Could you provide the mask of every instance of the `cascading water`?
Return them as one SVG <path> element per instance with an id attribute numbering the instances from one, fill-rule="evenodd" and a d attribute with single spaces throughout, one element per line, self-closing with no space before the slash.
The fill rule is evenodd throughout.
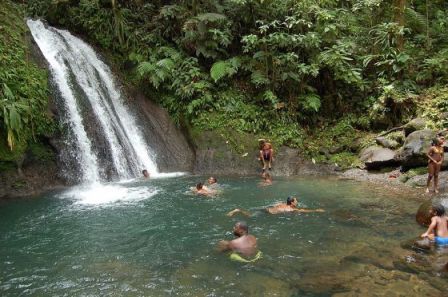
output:
<path id="1" fill-rule="evenodd" d="M 49 64 L 53 79 L 63 101 L 63 107 L 70 136 L 68 147 L 72 147 L 70 153 L 71 163 L 74 159 L 80 169 L 80 176 L 78 180 L 84 183 L 94 183 L 109 179 L 123 180 L 139 176 L 142 169 L 146 169 L 153 175 L 157 175 L 158 171 L 152 151 L 145 142 L 133 117 L 123 103 L 122 96 L 114 81 L 112 74 L 108 66 L 100 60 L 95 52 L 89 45 L 66 31 L 45 26 L 40 20 L 28 20 L 27 23 L 36 42 Z M 101 141 L 101 145 L 93 144 L 94 135 Z"/>

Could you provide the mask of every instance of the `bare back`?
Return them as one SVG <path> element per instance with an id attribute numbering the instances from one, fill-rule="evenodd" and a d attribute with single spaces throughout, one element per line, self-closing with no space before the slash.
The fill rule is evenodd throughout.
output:
<path id="1" fill-rule="evenodd" d="M 440 237 L 448 238 L 448 218 L 447 216 L 443 216 L 439 217 L 440 216 L 434 216 L 432 219 L 436 221 L 437 225 L 436 226 L 436 234 L 439 238 Z"/>
<path id="2" fill-rule="evenodd" d="M 289 205 L 282 203 L 269 208 L 267 208 L 267 212 L 268 212 L 271 214 L 276 214 L 280 213 L 291 212 L 295 211 L 295 208 L 294 208 Z"/>
<path id="3" fill-rule="evenodd" d="M 257 242 L 256 238 L 252 235 L 245 235 L 231 241 L 229 246 L 232 250 L 237 252 L 245 256 L 252 256 L 256 253 L 257 249 Z"/>

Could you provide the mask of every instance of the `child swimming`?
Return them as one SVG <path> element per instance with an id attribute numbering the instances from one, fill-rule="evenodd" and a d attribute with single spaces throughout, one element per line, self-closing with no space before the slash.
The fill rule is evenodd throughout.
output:
<path id="1" fill-rule="evenodd" d="M 423 237 L 427 237 L 432 240 L 435 240 L 435 243 L 439 245 L 448 245 L 448 218 L 445 214 L 445 210 L 444 205 L 438 204 L 432 206 L 431 213 L 432 216 L 431 220 L 431 224 L 429 226 L 427 231 L 420 236 Z"/>

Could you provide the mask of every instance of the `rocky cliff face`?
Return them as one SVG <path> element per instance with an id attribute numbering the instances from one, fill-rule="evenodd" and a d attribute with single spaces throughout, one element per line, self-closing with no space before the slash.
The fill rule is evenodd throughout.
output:
<path id="1" fill-rule="evenodd" d="M 258 159 L 259 153 L 259 149 L 257 139 L 252 135 L 237 134 L 239 144 L 235 144 L 232 140 L 212 131 L 208 131 L 193 136 L 192 140 L 195 144 L 196 159 L 194 169 L 194 174 L 211 175 L 254 175 L 261 174 L 262 164 Z M 271 172 L 273 176 L 286 176 L 306 174 L 327 174 L 333 171 L 331 167 L 327 165 L 316 165 L 301 158 L 299 150 L 283 146 L 284 147 L 274 147 L 275 154 Z"/>
<path id="2" fill-rule="evenodd" d="M 150 100 L 137 90 L 128 91 L 130 107 L 134 110 L 138 117 L 139 117 L 144 136 L 151 147 L 156 153 L 156 162 L 160 172 L 171 172 L 178 171 L 191 172 L 193 171 L 195 156 L 194 151 L 188 142 L 186 137 L 179 128 L 175 126 L 166 110 L 160 107 Z"/>

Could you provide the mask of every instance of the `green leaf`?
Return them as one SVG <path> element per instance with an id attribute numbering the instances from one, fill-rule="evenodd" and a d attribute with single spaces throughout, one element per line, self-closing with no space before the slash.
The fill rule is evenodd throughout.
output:
<path id="1" fill-rule="evenodd" d="M 225 61 L 219 61 L 215 63 L 214 63 L 211 68 L 210 71 L 210 75 L 215 82 L 216 82 L 225 76 L 226 76 L 229 66 Z"/>

